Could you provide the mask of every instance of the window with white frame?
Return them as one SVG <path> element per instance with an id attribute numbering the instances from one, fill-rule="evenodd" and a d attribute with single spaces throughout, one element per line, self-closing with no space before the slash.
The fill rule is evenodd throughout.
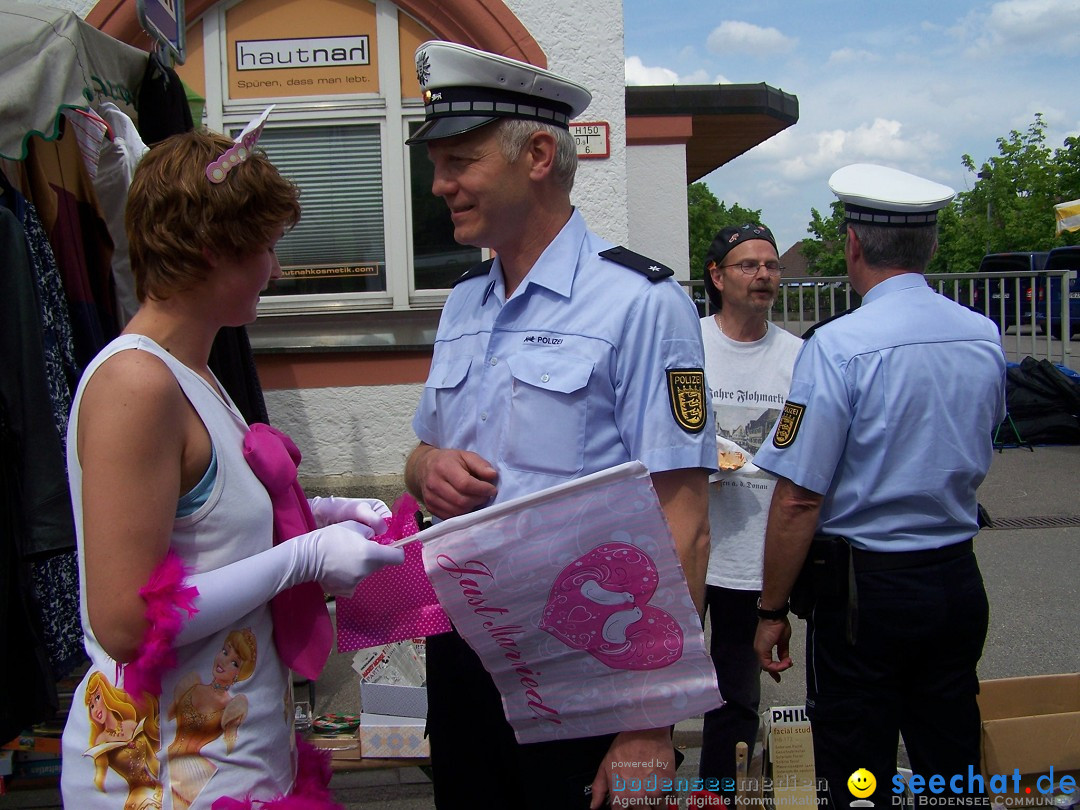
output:
<path id="1" fill-rule="evenodd" d="M 380 127 L 374 124 L 329 125 L 266 128 L 259 144 L 280 171 L 301 189 L 302 220 L 278 243 L 277 254 L 284 275 L 269 288 L 268 295 L 343 294 L 386 291 L 386 261 Z"/>
<path id="2" fill-rule="evenodd" d="M 211 128 L 235 134 L 267 104 L 276 105 L 258 144 L 281 171 L 301 189 L 302 221 L 279 242 L 277 252 L 284 273 L 259 303 L 261 314 L 317 313 L 321 311 L 428 308 L 440 306 L 454 279 L 483 258 L 480 249 L 456 244 L 445 203 L 431 194 L 432 167 L 424 147 L 406 147 L 403 140 L 422 122 L 423 108 L 412 65 L 412 50 L 433 35 L 388 0 L 357 0 L 345 10 L 334 0 L 244 0 L 215 7 L 204 16 L 199 28 L 203 33 L 205 77 L 207 123 Z M 190 84 L 191 67 L 191 58 L 180 74 Z"/>

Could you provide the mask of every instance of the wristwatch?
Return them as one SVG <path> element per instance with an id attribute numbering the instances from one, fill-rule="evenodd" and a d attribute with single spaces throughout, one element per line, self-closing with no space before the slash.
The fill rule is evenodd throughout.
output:
<path id="1" fill-rule="evenodd" d="M 757 614 L 760 619 L 773 620 L 781 620 L 787 617 L 789 610 L 789 603 L 785 601 L 784 605 L 780 608 L 774 609 L 767 609 L 762 607 L 761 598 L 759 595 L 757 602 Z"/>

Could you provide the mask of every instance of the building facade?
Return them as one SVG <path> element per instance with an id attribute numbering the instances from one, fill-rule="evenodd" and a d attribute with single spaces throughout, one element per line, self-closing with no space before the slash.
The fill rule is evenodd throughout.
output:
<path id="1" fill-rule="evenodd" d="M 689 279 L 686 184 L 797 120 L 797 100 L 777 91 L 753 110 L 725 110 L 719 87 L 698 88 L 693 102 L 681 94 L 671 100 L 624 86 L 623 13 L 621 0 L 598 0 L 586 7 L 568 0 L 360 0 L 188 0 L 185 63 L 176 69 L 189 89 L 203 99 L 207 127 L 235 133 L 269 104 L 276 105 L 259 145 L 300 188 L 304 219 L 278 246 L 285 276 L 260 302 L 259 319 L 249 330 L 271 421 L 294 438 L 305 454 L 301 475 L 322 489 L 400 488 L 404 462 L 416 442 L 409 423 L 427 374 L 440 309 L 454 279 L 486 254 L 454 243 L 445 204 L 430 194 L 431 170 L 425 150 L 406 147 L 403 140 L 424 118 L 413 55 L 418 45 L 429 39 L 449 39 L 541 65 L 589 87 L 594 99 L 578 123 L 580 165 L 572 200 L 596 233 L 673 267 L 680 279 Z M 153 45 L 137 23 L 133 0 L 102 0 L 87 13 L 87 21 L 120 40 L 148 49 Z M 748 116 L 765 128 L 738 123 L 743 139 L 736 146 L 702 134 L 726 114 Z"/>

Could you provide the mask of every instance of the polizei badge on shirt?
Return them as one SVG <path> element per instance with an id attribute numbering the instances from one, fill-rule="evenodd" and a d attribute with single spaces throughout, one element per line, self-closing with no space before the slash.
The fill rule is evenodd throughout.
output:
<path id="1" fill-rule="evenodd" d="M 790 445 L 796 437 L 805 409 L 805 405 L 789 401 L 784 404 L 783 412 L 777 422 L 773 440 L 774 446 L 781 449 Z"/>
<path id="2" fill-rule="evenodd" d="M 700 432 L 704 427 L 707 419 L 705 377 L 703 369 L 669 369 L 667 373 L 669 398 L 676 423 L 686 431 L 692 433 Z"/>

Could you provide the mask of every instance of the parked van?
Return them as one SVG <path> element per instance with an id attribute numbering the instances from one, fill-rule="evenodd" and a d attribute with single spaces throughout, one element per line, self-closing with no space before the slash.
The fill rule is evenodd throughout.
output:
<path id="1" fill-rule="evenodd" d="M 1080 269 L 1080 246 L 1058 247 L 1049 252 L 1044 266 L 1044 270 L 1069 270 L 1068 279 L 1068 307 L 1069 337 L 1080 335 L 1080 281 L 1078 277 Z M 1036 323 L 1043 329 L 1047 329 L 1046 285 L 1050 285 L 1049 331 L 1056 338 L 1061 338 L 1063 333 L 1061 321 L 1061 280 L 1053 279 L 1040 279 L 1037 292 Z"/>
<path id="2" fill-rule="evenodd" d="M 1015 325 L 1033 324 L 1035 315 L 1032 310 L 1033 289 L 1036 285 L 1036 275 L 1044 269 L 1049 252 L 1029 252 L 988 253 L 982 260 L 978 269 L 978 273 L 1001 272 L 1021 272 L 1029 275 L 1012 278 L 991 279 L 983 283 L 977 283 L 973 292 L 973 308 L 987 316 L 996 323 L 1002 332 Z M 1017 316 L 1016 298 L 1019 294 L 1019 322 Z"/>

